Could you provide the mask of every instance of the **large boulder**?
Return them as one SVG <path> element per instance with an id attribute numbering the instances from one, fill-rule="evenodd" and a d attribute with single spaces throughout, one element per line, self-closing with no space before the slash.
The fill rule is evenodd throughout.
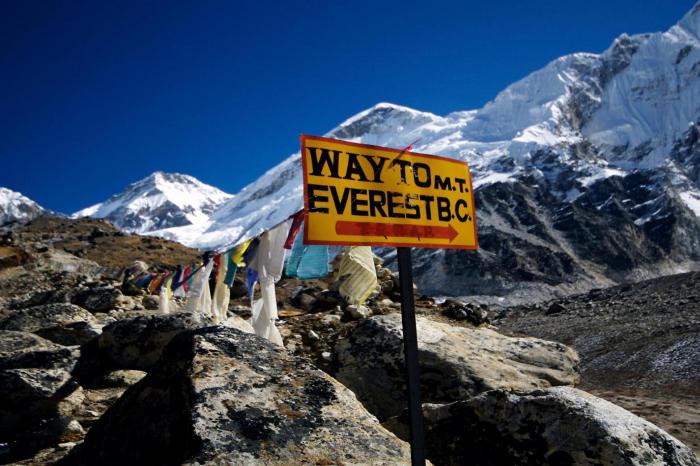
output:
<path id="1" fill-rule="evenodd" d="M 0 433 L 13 431 L 18 426 L 13 423 L 19 418 L 32 417 L 28 414 L 54 409 L 59 401 L 77 388 L 77 384 L 71 378 L 71 372 L 79 357 L 79 348 L 60 346 L 31 333 L 12 331 L 0 331 Z"/>
<path id="2" fill-rule="evenodd" d="M 417 317 L 417 329 L 422 398 L 425 402 L 442 403 L 466 399 L 484 391 L 501 388 L 528 390 L 560 385 L 573 385 L 579 380 L 578 357 L 575 351 L 562 344 L 533 338 L 516 338 L 504 336 L 486 327 L 472 328 L 458 327 Z M 338 342 L 336 349 L 339 367 L 335 377 L 355 392 L 369 410 L 382 420 L 399 414 L 406 406 L 406 393 L 402 327 L 400 314 L 394 313 L 363 320 L 349 337 Z"/>
<path id="3" fill-rule="evenodd" d="M 93 312 L 107 312 L 116 308 L 120 302 L 123 295 L 120 290 L 109 286 L 89 288 L 78 291 L 72 298 L 71 302 L 87 309 Z"/>
<path id="4" fill-rule="evenodd" d="M 90 430 L 83 444 L 75 448 L 59 465 L 242 464 L 406 464 L 410 462 L 408 445 L 383 428 L 363 407 L 349 390 L 304 360 L 291 356 L 283 349 L 261 338 L 230 328 L 219 326 L 184 332 L 174 338 L 165 350 L 159 363 L 145 378 L 130 388 Z"/>
<path id="5" fill-rule="evenodd" d="M 70 346 L 83 344 L 99 335 L 99 326 L 94 316 L 86 310 L 76 305 L 65 303 L 56 303 L 37 306 L 30 308 L 15 311 L 7 317 L 0 321 L 0 330 L 10 330 L 31 332 L 57 343 Z"/>
<path id="6" fill-rule="evenodd" d="M 33 334 L 27 332 L 0 330 L 0 370 L 24 368 L 51 369 L 61 369 L 70 372 L 74 366 L 79 356 L 79 349 L 75 347 L 67 347 L 59 345 Z"/>
<path id="7" fill-rule="evenodd" d="M 125 369 L 133 369 L 147 371 L 158 361 L 164 348 L 174 336 L 183 331 L 213 325 L 213 320 L 199 313 L 176 313 L 174 314 L 163 314 L 143 315 L 132 318 L 119 320 L 104 327 L 102 335 L 98 338 L 98 346 L 101 352 L 112 364 L 114 368 Z"/>
<path id="8" fill-rule="evenodd" d="M 437 465 L 454 465 L 469 464 L 477 466 L 520 465 L 634 466 L 651 465 L 680 466 L 700 466 L 700 463 L 691 450 L 663 430 L 616 405 L 571 387 L 557 387 L 529 392 L 489 391 L 471 399 L 444 405 L 424 405 L 427 456 Z M 385 424 L 401 436 L 407 436 L 405 414 L 404 419 L 394 418 Z"/>
<path id="9" fill-rule="evenodd" d="M 29 452 L 58 441 L 70 422 L 68 415 L 80 401 L 80 387 L 72 378 L 70 372 L 74 367 L 79 356 L 79 347 L 67 347 L 55 344 L 36 335 L 24 332 L 1 330 L 0 335 L 0 438 L 8 447 L 0 453 L 0 463 L 16 460 Z"/>

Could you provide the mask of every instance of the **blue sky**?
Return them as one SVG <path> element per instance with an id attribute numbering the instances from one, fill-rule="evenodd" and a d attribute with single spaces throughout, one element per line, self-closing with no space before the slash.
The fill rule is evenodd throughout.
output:
<path id="1" fill-rule="evenodd" d="M 69 213 L 106 198 L 128 184 L 157 170 L 187 173 L 233 194 L 297 149 L 299 133 L 322 135 L 350 116 L 381 101 L 391 102 L 439 114 L 481 107 L 507 85 L 564 54 L 578 51 L 601 52 L 620 34 L 666 30 L 692 8 L 694 1 L 590 0 L 584 3 L 555 1 L 366 1 L 251 2 L 233 1 L 36 1 L 9 0 L 0 5 L 0 185 L 20 191 L 51 209 Z"/>

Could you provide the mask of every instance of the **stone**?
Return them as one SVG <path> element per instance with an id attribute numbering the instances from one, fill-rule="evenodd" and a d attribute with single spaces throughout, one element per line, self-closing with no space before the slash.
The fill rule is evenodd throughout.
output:
<path id="1" fill-rule="evenodd" d="M 91 428 L 83 443 L 73 449 L 58 465 L 189 464 L 368 464 L 401 465 L 410 463 L 409 446 L 385 429 L 359 403 L 352 392 L 302 358 L 295 357 L 264 339 L 232 329 L 219 326 L 183 332 L 172 340 L 164 352 L 160 363 L 138 384 L 130 388 Z"/>
<path id="2" fill-rule="evenodd" d="M 234 314 L 244 319 L 249 319 L 252 315 L 252 310 L 250 306 L 240 305 L 229 305 L 229 311 Z"/>
<path id="3" fill-rule="evenodd" d="M 311 310 L 313 304 L 315 300 L 315 297 L 306 293 L 301 293 L 298 297 L 296 303 L 297 306 L 302 308 L 303 309 L 307 310 Z"/>
<path id="4" fill-rule="evenodd" d="M 689 448 L 661 429 L 618 406 L 572 387 L 556 387 L 529 392 L 490 391 L 473 398 L 444 405 L 424 405 L 426 455 L 436 464 L 514 465 L 521 466 L 538 464 L 587 466 L 602 465 L 637 466 L 646 465 L 685 466 L 700 466 L 700 462 Z M 401 436 L 407 436 L 407 418 L 404 414 L 399 421 L 395 418 L 385 424 L 394 429 Z"/>
<path id="5" fill-rule="evenodd" d="M 20 266 L 24 264 L 28 261 L 30 257 L 28 253 L 22 249 L 18 247 L 0 247 L 0 269 L 7 268 L 16 267 Z"/>
<path id="6" fill-rule="evenodd" d="M 71 302 L 80 306 L 92 312 L 107 312 L 116 308 L 122 296 L 121 290 L 111 287 L 96 287 L 82 290 L 77 293 L 72 297 Z"/>
<path id="7" fill-rule="evenodd" d="M 246 320 L 236 315 L 234 315 L 229 317 L 219 325 L 228 326 L 226 327 L 235 328 L 243 332 L 252 334 L 255 333 L 254 329 L 250 323 Z"/>
<path id="8" fill-rule="evenodd" d="M 91 313 L 80 307 L 72 304 L 64 303 L 56 303 L 37 306 L 25 309 L 14 311 L 7 317 L 0 321 L 0 330 L 10 330 L 30 332 L 35 332 L 40 329 L 68 323 L 79 322 L 94 322 L 95 318 Z"/>
<path id="9" fill-rule="evenodd" d="M 337 315 L 333 314 L 327 314 L 329 315 L 325 315 L 320 319 L 323 324 L 329 327 L 335 327 L 341 324 L 341 317 Z"/>
<path id="10" fill-rule="evenodd" d="M 468 303 L 464 303 L 454 300 L 447 300 L 440 305 L 443 315 L 459 321 L 466 320 L 476 326 L 489 323 L 488 312 L 481 307 Z"/>
<path id="11" fill-rule="evenodd" d="M 46 402 L 46 406 L 56 406 L 50 399 L 65 385 L 72 379 L 68 371 L 61 369 L 31 368 L 15 368 L 0 371 L 0 394 L 2 398 L 0 405 L 0 411 L 5 412 L 23 408 L 22 404 L 27 407 L 26 402 Z"/>
<path id="12" fill-rule="evenodd" d="M 578 357 L 575 351 L 562 344 L 533 338 L 516 338 L 504 336 L 486 327 L 464 328 L 433 321 L 421 316 L 416 318 L 422 395 L 423 402 L 443 403 L 465 399 L 487 390 L 505 388 L 529 390 L 559 385 L 573 385 L 579 381 Z M 336 351 L 339 367 L 335 375 L 338 380 L 354 391 L 367 408 L 381 420 L 397 415 L 405 408 L 405 367 L 403 357 L 403 334 L 400 314 L 394 313 L 363 319 L 353 332 L 336 344 Z"/>
<path id="13" fill-rule="evenodd" d="M 35 332 L 37 335 L 57 343 L 68 346 L 78 345 L 82 345 L 87 343 L 98 337 L 101 333 L 99 325 L 95 325 L 85 322 L 75 322 L 69 324 L 42 329 Z"/>
<path id="14" fill-rule="evenodd" d="M 54 395 L 58 394 L 56 408 L 56 413 L 61 416 L 68 418 L 72 417 L 80 412 L 82 406 L 85 400 L 85 391 L 72 377 L 68 382 L 61 387 Z"/>
<path id="15" fill-rule="evenodd" d="M 66 303 L 54 303 L 15 311 L 7 317 L 0 321 L 0 330 L 10 330 L 31 332 L 57 343 L 68 346 L 81 345 L 99 335 L 100 326 L 92 314 L 79 306 Z"/>
<path id="16" fill-rule="evenodd" d="M 6 449 L 0 443 L 0 464 L 26 464 L 37 465 L 54 464 L 62 455 L 47 454 L 60 442 L 70 423 L 70 419 L 61 416 L 43 417 L 38 417 L 33 413 L 26 412 L 23 422 L 17 423 L 9 436 L 3 433 Z M 26 462 L 21 460 L 29 458 Z"/>
<path id="17" fill-rule="evenodd" d="M 133 370 L 115 370 L 104 375 L 101 380 L 99 385 L 104 388 L 121 387 L 128 387 L 140 381 L 147 373 L 143 371 Z"/>
<path id="18" fill-rule="evenodd" d="M 178 313 L 165 315 L 159 314 L 119 320 L 106 326 L 98 340 L 99 349 L 111 362 L 114 368 L 121 369 L 133 369 L 147 371 L 152 368 L 159 358 L 164 347 L 177 334 L 185 330 L 213 325 L 213 321 L 209 318 L 198 313 Z"/>
<path id="19" fill-rule="evenodd" d="M 146 272 L 149 268 L 149 266 L 146 262 L 138 260 L 134 260 L 125 271 L 131 276 L 134 277 Z"/>
<path id="20" fill-rule="evenodd" d="M 560 303 L 556 302 L 554 302 L 547 308 L 546 313 L 548 315 L 561 313 L 562 312 L 566 310 L 566 307 Z"/>
<path id="21" fill-rule="evenodd" d="M 311 312 L 322 312 L 332 310 L 341 303 L 343 302 L 343 298 L 335 291 L 328 290 L 324 290 L 316 295 L 308 310 Z"/>
<path id="22" fill-rule="evenodd" d="M 142 302 L 143 307 L 147 310 L 158 310 L 160 301 L 159 296 L 151 295 L 147 295 L 143 297 Z"/>
<path id="23" fill-rule="evenodd" d="M 355 320 L 363 319 L 368 317 L 373 313 L 368 307 L 361 305 L 356 305 L 348 305 L 345 309 L 350 317 Z"/>
<path id="24" fill-rule="evenodd" d="M 133 297 L 125 295 L 121 295 L 115 303 L 115 308 L 118 309 L 125 310 L 129 311 L 135 309 L 136 303 Z"/>
<path id="25" fill-rule="evenodd" d="M 79 356 L 79 348 L 62 346 L 27 332 L 0 330 L 0 370 L 24 368 L 51 369 L 61 369 L 71 372 Z"/>
<path id="26" fill-rule="evenodd" d="M 72 379 L 71 372 L 79 356 L 79 348 L 61 346 L 31 333 L 15 331 L 4 330 L 0 332 L 0 438 L 9 445 L 6 455 L 0 455 L 0 463 L 12 462 L 31 451 L 35 451 L 55 443 L 70 420 L 64 414 L 73 410 L 75 403 L 79 403 L 79 385 Z"/>
<path id="27" fill-rule="evenodd" d="M 85 431 L 79 422 L 75 420 L 71 420 L 66 427 L 59 439 L 60 445 L 65 445 L 68 443 L 74 443 L 83 439 L 85 435 Z"/>

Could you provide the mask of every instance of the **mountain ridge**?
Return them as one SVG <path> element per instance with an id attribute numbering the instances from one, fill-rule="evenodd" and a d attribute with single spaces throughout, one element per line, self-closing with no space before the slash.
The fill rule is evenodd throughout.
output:
<path id="1" fill-rule="evenodd" d="M 356 142 L 398 148 L 411 144 L 416 152 L 431 153 L 463 160 L 469 163 L 475 188 L 481 249 L 472 255 L 457 251 L 421 250 L 414 253 L 418 284 L 426 293 L 480 295 L 497 299 L 504 294 L 530 300 L 669 273 L 683 272 L 698 267 L 700 244 L 700 98 L 700 3 L 668 30 L 654 34 L 621 35 L 601 54 L 575 53 L 558 58 L 507 87 L 481 109 L 453 112 L 444 116 L 383 102 L 360 112 L 329 131 L 325 136 Z M 173 223 L 147 232 L 212 250 L 257 235 L 303 207 L 300 155 L 297 151 L 211 211 L 207 222 Z M 393 259 L 392 251 L 384 251 L 390 264 Z"/>

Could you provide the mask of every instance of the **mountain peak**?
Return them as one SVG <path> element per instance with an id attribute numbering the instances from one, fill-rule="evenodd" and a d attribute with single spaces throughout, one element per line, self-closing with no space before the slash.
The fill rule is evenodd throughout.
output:
<path id="1" fill-rule="evenodd" d="M 700 40 L 700 2 L 699 2 L 679 21 L 678 26 L 695 38 L 696 40 Z"/>
<path id="2" fill-rule="evenodd" d="M 339 139 L 357 141 L 361 138 L 364 143 L 394 147 L 404 147 L 417 138 L 411 134 L 413 130 L 430 123 L 435 123 L 439 124 L 445 121 L 445 118 L 429 113 L 390 103 L 381 102 L 349 118 L 331 131 L 326 135 Z"/>
<path id="3" fill-rule="evenodd" d="M 0 225 L 20 220 L 30 220 L 42 214 L 45 210 L 39 204 L 20 193 L 4 187 L 0 187 Z"/>
<path id="4" fill-rule="evenodd" d="M 158 170 L 133 184 L 144 183 L 151 183 L 155 185 L 162 184 L 176 183 L 191 184 L 204 184 L 196 178 L 192 176 L 175 172 L 167 172 Z"/>
<path id="5" fill-rule="evenodd" d="M 84 217 L 105 218 L 110 220 L 119 227 L 129 232 L 146 233 L 169 228 L 193 225 L 206 224 L 213 210 L 232 196 L 189 175 L 156 171 L 148 176 L 125 187 L 121 193 L 114 195 L 104 202 L 96 204 L 73 214 L 73 218 Z"/>

